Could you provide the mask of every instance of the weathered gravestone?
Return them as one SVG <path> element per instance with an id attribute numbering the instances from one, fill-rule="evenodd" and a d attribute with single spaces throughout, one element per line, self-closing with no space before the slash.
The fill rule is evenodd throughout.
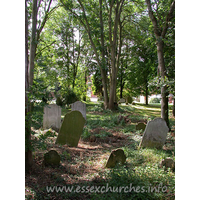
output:
<path id="1" fill-rule="evenodd" d="M 143 130 L 144 131 L 146 127 L 146 124 L 142 123 L 138 123 L 136 126 L 136 130 Z"/>
<path id="2" fill-rule="evenodd" d="M 147 147 L 161 149 L 163 146 L 166 140 L 167 134 L 169 130 L 169 129 L 164 119 L 160 118 L 157 118 L 152 121 L 150 121 L 148 122 L 144 133 L 143 136 L 142 140 L 139 146 L 140 147 Z"/>
<path id="3" fill-rule="evenodd" d="M 126 103 L 126 99 L 122 98 L 121 98 L 118 103 L 121 104 L 122 103 Z"/>
<path id="4" fill-rule="evenodd" d="M 52 128 L 58 130 L 60 129 L 61 123 L 61 107 L 55 104 L 50 104 L 52 105 L 48 105 L 44 107 L 43 122 L 43 128 L 45 129 Z"/>
<path id="5" fill-rule="evenodd" d="M 45 153 L 44 158 L 44 165 L 46 166 L 50 166 L 48 165 L 53 166 L 58 166 L 60 163 L 60 159 L 61 161 L 60 155 L 56 152 L 58 151 L 52 150 L 48 151 L 50 152 Z"/>
<path id="6" fill-rule="evenodd" d="M 80 101 L 76 101 L 75 103 L 71 104 L 71 111 L 76 111 L 74 110 L 80 111 L 85 119 L 86 121 L 86 104 Z"/>
<path id="7" fill-rule="evenodd" d="M 117 150 L 113 150 L 110 155 L 107 162 L 106 166 L 107 168 L 111 168 L 116 167 L 114 166 L 118 163 L 124 164 L 126 160 L 126 155 L 125 155 L 123 150 L 121 149 L 115 149 Z"/>
<path id="8" fill-rule="evenodd" d="M 85 120 L 80 111 L 72 111 L 68 113 L 65 116 L 60 129 L 59 134 L 57 138 L 56 143 L 63 145 L 66 144 L 69 146 L 76 147 L 78 144 L 80 137 L 82 133 L 85 122 Z"/>

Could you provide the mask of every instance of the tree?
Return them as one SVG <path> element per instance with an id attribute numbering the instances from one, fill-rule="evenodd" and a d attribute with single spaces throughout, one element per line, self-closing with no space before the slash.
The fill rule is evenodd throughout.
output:
<path id="1" fill-rule="evenodd" d="M 159 13 L 160 8 L 158 7 L 161 7 L 169 3 L 169 1 L 161 1 L 163 2 L 154 1 L 156 2 L 152 7 L 152 4 L 150 0 L 146 0 L 146 2 L 148 9 L 148 13 L 153 25 L 155 37 L 156 37 L 156 41 L 158 61 L 158 74 L 162 77 L 160 78 L 165 79 L 166 75 L 166 70 L 164 58 L 164 41 L 169 25 L 170 19 L 171 21 L 174 16 L 175 4 L 175 0 L 171 3 L 168 13 L 167 11 L 165 12 Z M 161 103 L 161 118 L 163 118 L 166 122 L 169 128 L 168 109 L 168 94 L 167 87 L 168 86 L 164 85 L 161 88 L 161 98 L 162 96 Z"/>
<path id="2" fill-rule="evenodd" d="M 102 0 L 97 1 L 85 1 L 77 0 L 76 2 L 60 0 L 65 9 L 69 11 L 78 19 L 80 23 L 84 28 L 87 33 L 91 46 L 94 52 L 96 61 L 101 72 L 102 79 L 102 83 L 104 90 L 104 104 L 105 108 L 114 109 L 114 104 L 116 93 L 117 75 L 118 67 L 117 62 L 120 58 L 120 47 L 119 47 L 120 43 L 117 42 L 118 38 L 119 24 L 123 6 L 124 4 L 124 0 L 120 0 L 114 1 L 114 0 L 106 2 L 102 2 Z M 109 59 L 111 65 L 110 74 L 109 73 L 110 78 L 109 101 L 108 98 L 108 81 L 107 83 L 108 77 L 107 73 L 108 69 L 106 65 L 108 62 L 105 61 Z M 118 46 L 119 50 L 117 52 Z M 108 52 L 106 52 L 108 48 Z"/>
<path id="3" fill-rule="evenodd" d="M 29 94 L 31 94 L 33 82 L 34 74 L 34 63 L 38 42 L 39 44 L 40 35 L 44 27 L 46 22 L 50 16 L 50 15 L 57 7 L 51 8 L 53 9 L 50 8 L 52 1 L 52 0 L 48 1 L 48 0 L 44 1 L 44 2 L 36 0 L 33 0 L 32 5 L 32 20 L 31 29 L 30 50 L 30 57 L 28 54 L 28 5 L 29 1 L 27 0 L 25 2 L 25 121 L 25 144 L 25 162 L 26 170 L 30 169 L 32 165 L 32 159 L 31 138 L 31 105 L 29 97 Z M 37 20 L 38 14 L 38 12 L 40 7 L 44 7 L 44 14 L 42 19 L 38 25 L 38 28 L 37 26 L 38 18 Z M 42 4 L 45 3 L 45 5 Z M 48 5 L 47 7 L 45 6 Z"/>

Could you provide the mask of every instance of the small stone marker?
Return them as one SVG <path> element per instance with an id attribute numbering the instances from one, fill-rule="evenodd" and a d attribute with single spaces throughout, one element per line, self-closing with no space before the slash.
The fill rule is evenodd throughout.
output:
<path id="1" fill-rule="evenodd" d="M 136 126 L 136 130 L 143 130 L 144 131 L 146 127 L 146 124 L 142 123 L 138 123 Z"/>
<path id="2" fill-rule="evenodd" d="M 160 164 L 161 169 L 164 165 L 165 167 L 165 169 L 171 168 L 173 172 L 175 169 L 175 163 L 173 159 L 171 158 L 165 158 L 167 159 L 163 159 Z"/>
<path id="3" fill-rule="evenodd" d="M 148 122 L 144 133 L 143 136 L 142 140 L 139 146 L 140 147 L 147 147 L 161 149 L 163 146 L 166 140 L 167 134 L 169 130 L 169 129 L 164 119 L 160 118 L 157 118 L 152 121 L 150 121 Z"/>
<path id="4" fill-rule="evenodd" d="M 81 135 L 83 131 L 84 123 L 85 125 L 85 120 L 80 111 L 72 111 L 68 113 L 65 116 L 60 129 L 59 134 L 57 138 L 56 143 L 63 145 L 66 144 L 69 146 L 75 147 L 77 146 Z"/>
<path id="5" fill-rule="evenodd" d="M 122 98 L 119 100 L 119 104 L 122 103 L 126 103 L 126 99 Z"/>
<path id="6" fill-rule="evenodd" d="M 51 150 L 45 154 L 44 157 L 44 165 L 46 166 L 50 166 L 48 165 L 53 166 L 58 166 L 60 163 L 60 159 L 61 161 L 60 155 L 56 152 L 58 151 L 52 150 Z"/>
<path id="7" fill-rule="evenodd" d="M 75 111 L 76 110 L 80 111 L 85 119 L 86 121 L 86 104 L 80 101 L 76 101 L 75 103 L 71 104 L 71 111 Z"/>
<path id="8" fill-rule="evenodd" d="M 57 104 L 50 104 L 52 105 L 48 105 L 44 107 L 43 122 L 43 127 L 44 129 L 53 128 L 58 129 L 56 130 L 60 129 L 61 123 L 61 107 L 56 105 Z"/>
<path id="9" fill-rule="evenodd" d="M 124 164 L 126 160 L 126 155 L 125 155 L 123 150 L 121 149 L 115 149 L 117 150 L 113 150 L 110 155 L 107 162 L 106 166 L 107 168 L 111 168 L 115 167 L 116 163 L 119 163 Z"/>

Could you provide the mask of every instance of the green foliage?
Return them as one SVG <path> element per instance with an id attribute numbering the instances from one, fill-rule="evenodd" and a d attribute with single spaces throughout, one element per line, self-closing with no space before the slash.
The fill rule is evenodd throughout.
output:
<path id="1" fill-rule="evenodd" d="M 102 80 L 101 73 L 99 68 L 97 68 L 95 73 L 92 77 L 92 90 L 95 95 L 101 96 L 103 92 L 102 88 L 103 90 Z"/>
<path id="2" fill-rule="evenodd" d="M 58 96 L 56 100 L 56 103 L 57 105 L 62 107 L 63 105 L 63 100 L 62 102 L 61 97 Z"/>
<path id="3" fill-rule="evenodd" d="M 75 102 L 79 100 L 79 98 L 75 92 L 74 93 L 73 89 L 69 88 L 62 88 L 60 92 L 60 95 L 62 96 L 58 96 L 57 99 L 56 103 L 58 103 L 62 106 L 68 105 Z"/>
<path id="4" fill-rule="evenodd" d="M 83 132 L 81 136 L 83 139 L 86 139 L 90 137 L 91 136 L 90 129 L 86 127 L 84 127 Z"/>
<path id="5" fill-rule="evenodd" d="M 161 99 L 157 98 L 151 98 L 150 102 L 148 103 L 160 103 Z"/>

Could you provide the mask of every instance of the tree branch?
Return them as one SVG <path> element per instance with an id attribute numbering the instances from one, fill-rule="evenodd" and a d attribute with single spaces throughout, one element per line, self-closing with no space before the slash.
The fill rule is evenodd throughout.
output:
<path id="1" fill-rule="evenodd" d="M 40 54 L 43 50 L 47 48 L 56 42 L 56 40 L 54 41 L 50 44 L 41 49 L 40 51 L 36 53 L 36 56 Z"/>
<path id="2" fill-rule="evenodd" d="M 175 4 L 175 0 L 174 0 L 171 5 L 170 8 L 168 15 L 166 17 L 165 25 L 162 31 L 161 37 L 162 36 L 164 38 L 168 28 L 169 22 L 174 16 Z"/>
<path id="3" fill-rule="evenodd" d="M 46 22 L 49 18 L 51 13 L 55 11 L 59 6 L 59 5 L 56 6 L 50 10 L 50 7 L 52 0 L 49 2 L 49 3 L 47 11 L 46 10 L 45 15 L 40 27 L 38 28 L 37 33 L 36 40 L 39 41 L 40 35 L 46 23 Z"/>
<path id="4" fill-rule="evenodd" d="M 161 36 L 161 31 L 160 33 L 159 29 L 156 17 L 154 16 L 151 5 L 151 1 L 149 0 L 145 0 L 147 4 L 149 16 L 153 24 L 154 30 L 154 32 L 156 36 L 157 37 Z"/>

